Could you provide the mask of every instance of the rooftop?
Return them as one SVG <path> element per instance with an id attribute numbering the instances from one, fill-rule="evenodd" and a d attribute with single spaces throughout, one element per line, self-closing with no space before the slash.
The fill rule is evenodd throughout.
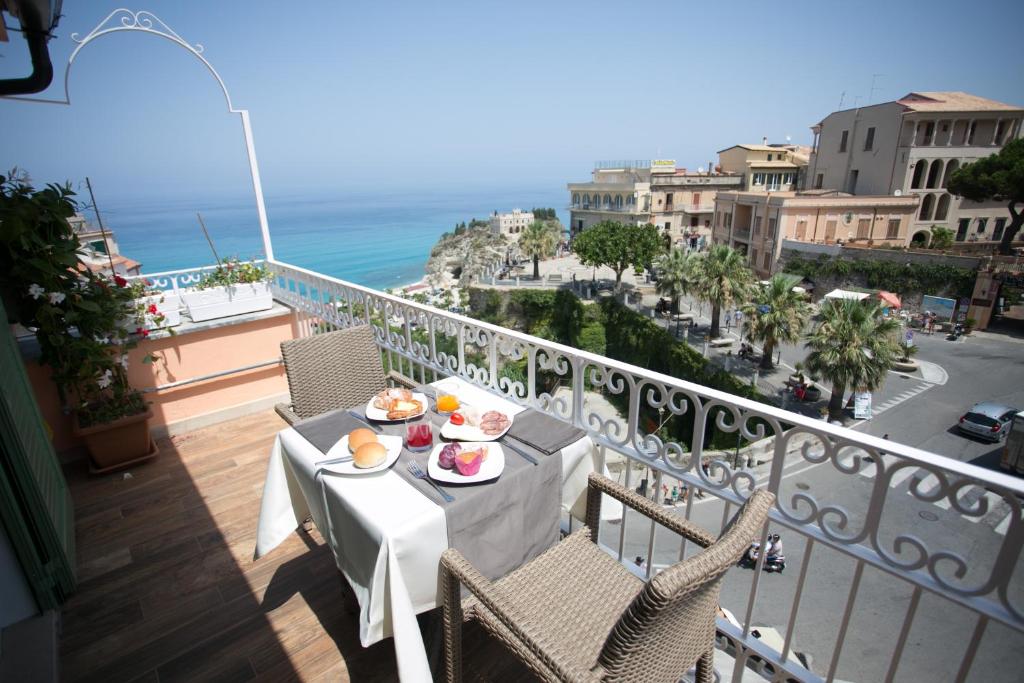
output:
<path id="1" fill-rule="evenodd" d="M 995 111 L 1018 112 L 1024 111 L 1021 107 L 1000 102 L 963 92 L 957 91 L 939 91 L 935 92 L 918 91 L 909 93 L 896 101 L 911 111 L 922 112 L 958 112 L 981 111 Z"/>

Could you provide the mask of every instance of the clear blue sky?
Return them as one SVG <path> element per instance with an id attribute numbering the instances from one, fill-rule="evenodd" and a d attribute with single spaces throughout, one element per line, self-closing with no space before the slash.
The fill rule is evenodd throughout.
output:
<path id="1" fill-rule="evenodd" d="M 1006 102 L 1024 105 L 1024 65 L 1019 48 L 1024 6 L 1021 2 L 864 2 L 718 3 L 488 2 L 445 2 L 442 7 L 424 2 L 151 2 L 133 9 L 151 9 L 188 42 L 204 44 L 206 56 L 223 77 L 237 106 L 250 110 L 267 195 L 354 189 L 417 190 L 504 184 L 529 187 L 585 180 L 595 159 L 672 157 L 691 169 L 716 158 L 716 151 L 735 143 L 761 140 L 810 142 L 809 126 L 836 109 L 844 90 L 846 106 L 867 102 L 873 74 L 878 74 L 873 102 L 894 99 L 912 90 L 962 90 Z M 71 108 L 0 100 L 0 167 L 22 166 L 37 182 L 92 179 L 109 197 L 245 192 L 249 178 L 238 117 L 228 114 L 218 87 L 192 55 L 154 36 L 121 33 L 93 42 L 80 53 L 70 75 Z M 51 44 L 57 71 L 50 93 L 60 96 L 72 32 L 85 33 L 122 2 L 64 0 L 65 15 Z M 0 76 L 23 75 L 29 70 L 23 40 L 12 33 L 12 42 L 0 45 Z"/>

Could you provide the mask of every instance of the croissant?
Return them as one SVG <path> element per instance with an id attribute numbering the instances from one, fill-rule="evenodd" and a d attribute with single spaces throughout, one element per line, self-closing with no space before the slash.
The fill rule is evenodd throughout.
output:
<path id="1" fill-rule="evenodd" d="M 398 400 L 394 402 L 388 411 L 387 418 L 391 420 L 403 419 L 411 416 L 420 414 L 423 410 L 423 406 L 422 402 L 412 399 L 407 400 Z"/>
<path id="2" fill-rule="evenodd" d="M 396 401 L 412 401 L 412 392 L 406 389 L 398 388 L 389 388 L 382 391 L 373 398 L 373 407 L 383 410 L 390 410 Z"/>

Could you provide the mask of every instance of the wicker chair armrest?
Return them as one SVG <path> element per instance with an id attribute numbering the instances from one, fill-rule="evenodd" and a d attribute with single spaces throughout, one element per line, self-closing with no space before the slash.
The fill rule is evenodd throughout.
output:
<path id="1" fill-rule="evenodd" d="M 401 374 L 395 370 L 391 370 L 386 375 L 386 380 L 391 382 L 398 386 L 410 389 L 416 389 L 420 384 L 420 383 Z"/>
<path id="2" fill-rule="evenodd" d="M 290 426 L 294 424 L 301 419 L 294 411 L 291 405 L 283 403 L 277 403 L 275 406 L 275 410 L 279 416 L 283 418 Z"/>
<path id="3" fill-rule="evenodd" d="M 483 576 L 456 549 L 448 549 L 442 553 L 441 560 L 442 573 L 453 577 L 468 588 L 473 595 L 507 628 L 542 662 L 563 681 L 576 681 L 596 683 L 602 679 L 598 673 L 577 666 L 547 644 L 538 626 L 517 615 L 514 606 L 500 587 Z"/>
<path id="4" fill-rule="evenodd" d="M 591 472 L 588 478 L 587 511 L 586 525 L 590 528 L 595 540 L 599 526 L 601 492 L 610 496 L 667 528 L 704 548 L 708 547 L 716 541 L 716 537 L 701 527 L 679 516 L 669 513 L 650 500 L 598 473 Z"/>

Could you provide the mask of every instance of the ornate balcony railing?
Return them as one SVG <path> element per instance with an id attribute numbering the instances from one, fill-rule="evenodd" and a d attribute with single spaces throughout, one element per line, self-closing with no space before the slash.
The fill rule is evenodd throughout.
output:
<path id="1" fill-rule="evenodd" d="M 135 276 L 126 276 L 125 280 L 132 281 L 142 279 L 147 280 L 150 287 L 168 292 L 178 294 L 181 289 L 185 289 L 199 284 L 205 274 L 209 273 L 216 269 L 218 265 L 210 265 L 185 269 L 165 271 L 153 273 L 147 273 Z M 260 259 L 254 259 L 252 263 L 259 264 L 265 262 Z"/>
<path id="2" fill-rule="evenodd" d="M 1024 593 L 1019 565 L 1024 535 L 1021 501 L 1024 484 L 1018 479 L 622 362 L 423 305 L 273 260 L 275 297 L 299 310 L 301 335 L 358 324 L 371 324 L 389 368 L 422 382 L 454 375 L 514 402 L 540 410 L 586 430 L 608 462 L 625 456 L 624 484 L 634 487 L 637 465 L 652 473 L 655 499 L 661 499 L 662 482 L 677 480 L 688 488 L 679 511 L 689 519 L 704 501 L 721 506 L 721 526 L 756 487 L 768 487 L 778 499 L 760 539 L 763 547 L 770 527 L 785 531 L 792 569 L 798 576 L 792 595 L 771 586 L 763 572 L 729 574 L 729 607 L 739 623 L 719 619 L 719 646 L 736 653 L 735 681 L 749 664 L 776 680 L 830 681 L 842 672 L 840 661 L 859 599 L 871 602 L 872 618 L 891 627 L 856 639 L 878 637 L 872 680 L 891 680 L 902 661 L 905 670 L 920 665 L 919 649 L 931 644 L 928 656 L 952 681 L 965 679 L 983 642 L 990 653 L 1019 651 L 1024 627 Z M 985 542 L 959 548 L 956 534 L 946 528 L 929 536 L 922 527 L 925 512 L 937 519 L 934 508 L 955 518 L 947 523 L 978 522 L 996 510 L 1007 513 Z M 816 673 L 793 658 L 795 625 L 809 610 L 814 614 L 813 637 L 829 644 Z M 736 457 L 704 447 L 713 430 L 761 445 L 767 461 L 755 468 L 740 467 Z M 967 630 L 962 643 L 924 642 L 915 637 L 908 664 L 903 657 L 914 625 L 953 620 Z M 670 545 L 643 522 L 648 576 L 658 553 L 678 559 L 693 553 L 684 543 Z M 692 423 L 688 438 L 669 442 L 642 416 L 649 411 Z M 775 649 L 753 635 L 757 619 L 770 621 L 781 633 L 782 645 Z M 834 557 L 846 567 L 823 583 L 812 568 L 812 558 Z M 608 550 L 630 566 L 625 550 L 628 528 L 639 521 L 627 515 L 618 528 L 618 543 Z M 904 597 L 878 602 L 877 595 L 900 589 Z M 821 604 L 831 605 L 822 618 Z"/>

